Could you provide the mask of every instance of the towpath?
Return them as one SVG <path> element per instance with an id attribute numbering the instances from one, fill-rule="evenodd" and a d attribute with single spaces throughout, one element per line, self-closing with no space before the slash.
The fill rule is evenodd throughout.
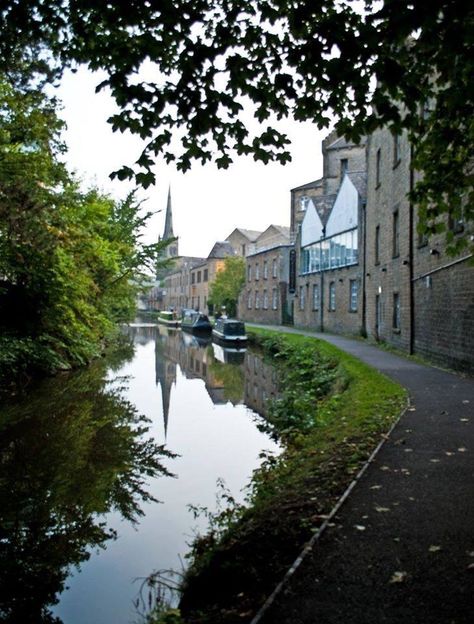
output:
<path id="1" fill-rule="evenodd" d="M 355 356 L 403 385 L 410 394 L 410 405 L 329 526 L 323 533 L 279 592 L 254 620 L 253 624 L 463 624 L 474 622 L 474 379 L 419 364 L 362 342 L 338 336 L 274 327 L 280 330 L 316 336 Z"/>

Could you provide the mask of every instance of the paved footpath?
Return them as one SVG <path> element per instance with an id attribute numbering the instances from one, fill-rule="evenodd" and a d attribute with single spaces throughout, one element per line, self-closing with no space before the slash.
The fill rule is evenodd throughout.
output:
<path id="1" fill-rule="evenodd" d="M 474 380 L 417 363 L 358 341 L 338 336 L 278 328 L 321 338 L 364 361 L 407 388 L 410 396 L 410 406 L 335 517 L 333 524 L 321 536 L 271 605 L 255 619 L 261 624 L 474 624 Z"/>

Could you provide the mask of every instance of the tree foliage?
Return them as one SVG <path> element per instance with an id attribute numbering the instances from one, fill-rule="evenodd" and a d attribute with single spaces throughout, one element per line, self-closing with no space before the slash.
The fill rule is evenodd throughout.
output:
<path id="1" fill-rule="evenodd" d="M 426 230 L 435 229 L 440 212 L 469 221 L 473 218 L 472 147 L 474 140 L 474 89 L 473 82 L 474 8 L 461 0 L 432 0 L 428 10 L 422 2 L 329 0 L 153 0 L 144 4 L 136 0 L 124 4 L 86 0 L 14 0 L 6 0 L 0 14 L 0 61 L 10 73 L 24 78 L 26 68 L 35 76 L 51 73 L 69 64 L 84 63 L 94 70 L 105 70 L 106 77 L 97 89 L 109 87 L 120 109 L 110 120 L 115 130 L 128 130 L 146 140 L 146 147 L 137 162 L 115 173 L 120 178 L 134 177 L 145 186 L 155 180 L 151 168 L 159 153 L 185 171 L 193 160 L 215 161 L 219 167 L 228 167 L 236 154 L 248 154 L 263 162 L 291 160 L 287 136 L 274 122 L 290 117 L 315 122 L 321 129 L 329 125 L 334 114 L 338 131 L 355 140 L 381 125 L 387 125 L 396 133 L 407 128 L 414 147 L 415 164 L 425 174 L 413 197 L 422 204 Z M 253 133 L 244 114 L 248 104 L 262 127 Z M 428 119 L 419 113 L 431 101 L 432 109 Z"/>
<path id="2" fill-rule="evenodd" d="M 61 161 L 64 147 L 60 140 L 61 123 L 56 114 L 56 103 L 37 90 L 21 91 L 0 75 L 0 377 L 14 376 L 28 369 L 52 370 L 85 363 L 98 354 L 117 321 L 128 320 L 134 313 L 136 295 L 142 271 L 154 269 L 157 256 L 165 244 L 145 245 L 142 240 L 143 228 L 151 213 L 143 214 L 133 194 L 122 201 L 116 201 L 94 189 L 83 191 Z"/>
<path id="3" fill-rule="evenodd" d="M 214 281 L 211 283 L 208 300 L 208 304 L 213 305 L 216 312 L 224 306 L 228 316 L 236 316 L 238 298 L 245 282 L 245 260 L 241 257 L 234 257 L 230 256 L 225 259 L 225 265 L 223 270 L 218 272 Z"/>

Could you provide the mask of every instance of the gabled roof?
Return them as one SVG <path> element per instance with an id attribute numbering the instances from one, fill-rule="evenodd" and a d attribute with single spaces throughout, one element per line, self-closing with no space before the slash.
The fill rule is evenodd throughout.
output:
<path id="1" fill-rule="evenodd" d="M 230 233 L 229 238 L 233 233 L 233 232 L 237 231 L 247 238 L 250 242 L 254 242 L 262 233 L 261 231 L 257 231 L 241 228 L 235 228 L 231 234 Z"/>
<path id="2" fill-rule="evenodd" d="M 344 176 L 326 226 L 325 236 L 329 237 L 351 229 L 357 227 L 358 223 L 358 216 L 360 197 L 359 193 L 348 174 Z"/>
<path id="3" fill-rule="evenodd" d="M 366 144 L 367 138 L 364 136 L 362 136 L 358 144 L 351 141 L 347 141 L 344 137 L 339 137 L 332 142 L 329 143 L 326 147 L 327 150 L 337 149 L 341 149 L 347 147 L 362 146 Z"/>
<path id="4" fill-rule="evenodd" d="M 282 226 L 274 224 L 270 224 L 261 234 L 259 238 L 264 236 L 269 230 L 273 228 L 275 230 L 280 234 L 285 237 L 289 238 L 290 234 L 290 228 L 286 226 Z"/>
<path id="5" fill-rule="evenodd" d="M 224 241 L 220 242 L 216 242 L 208 256 L 208 260 L 213 258 L 218 259 L 236 255 L 234 250 L 228 241 Z"/>
<path id="6" fill-rule="evenodd" d="M 364 200 L 367 198 L 367 172 L 362 171 L 354 172 L 348 172 L 347 174 L 350 179 L 358 192 L 361 199 Z"/>
<path id="7" fill-rule="evenodd" d="M 319 188 L 322 187 L 323 181 L 322 177 L 312 182 L 307 183 L 297 187 L 292 188 L 290 192 L 301 190 L 307 190 L 315 188 Z"/>
<path id="8" fill-rule="evenodd" d="M 311 198 L 311 202 L 312 201 L 321 220 L 323 224 L 326 224 L 335 201 L 337 196 L 336 194 L 330 194 L 328 195 L 324 195 Z"/>

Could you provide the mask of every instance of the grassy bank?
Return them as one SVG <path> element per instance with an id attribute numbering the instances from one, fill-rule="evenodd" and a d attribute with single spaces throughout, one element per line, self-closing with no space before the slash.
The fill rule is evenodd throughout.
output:
<path id="1" fill-rule="evenodd" d="M 181 613 L 182 621 L 190 624 L 247 622 L 278 583 L 305 543 L 318 528 L 380 440 L 397 418 L 406 402 L 406 395 L 402 388 L 363 363 L 326 343 L 298 335 L 282 335 L 274 332 L 259 330 L 251 334 L 251 341 L 272 358 L 278 368 L 281 391 L 280 397 L 270 407 L 266 426 L 274 437 L 279 439 L 284 449 L 278 458 L 268 457 L 253 477 L 246 506 L 235 506 L 232 497 L 224 496 L 224 505 L 220 512 L 211 518 L 209 533 L 195 541 L 191 552 L 190 563 L 182 588 Z"/>

